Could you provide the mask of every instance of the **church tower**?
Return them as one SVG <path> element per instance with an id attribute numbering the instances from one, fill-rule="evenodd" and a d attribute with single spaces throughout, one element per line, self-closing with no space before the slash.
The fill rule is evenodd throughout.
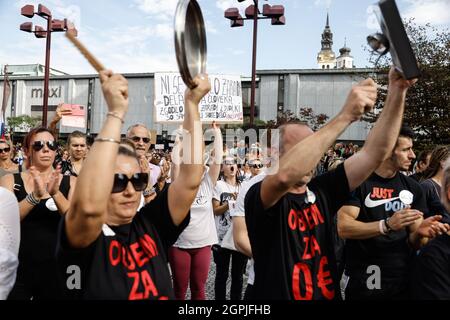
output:
<path id="1" fill-rule="evenodd" d="M 335 68 L 336 64 L 336 59 L 335 54 L 332 49 L 333 39 L 333 34 L 331 31 L 329 24 L 329 16 L 327 12 L 326 26 L 322 34 L 321 46 L 321 50 L 318 54 L 317 59 L 319 69 L 331 69 Z"/>
<path id="2" fill-rule="evenodd" d="M 353 60 L 354 60 L 352 56 L 350 55 L 351 49 L 346 46 L 346 41 L 345 39 L 344 45 L 345 46 L 340 49 L 339 48 L 340 56 L 337 57 L 336 62 L 336 67 L 339 69 L 343 69 L 352 68 L 354 67 Z"/>

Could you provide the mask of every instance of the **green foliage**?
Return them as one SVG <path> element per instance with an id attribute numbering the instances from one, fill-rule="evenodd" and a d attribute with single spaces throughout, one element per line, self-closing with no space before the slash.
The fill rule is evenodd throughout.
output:
<path id="1" fill-rule="evenodd" d="M 449 97 L 450 79 L 450 34 L 448 29 L 439 30 L 429 24 L 422 26 L 415 24 L 413 19 L 404 24 L 421 70 L 422 75 L 419 80 L 408 92 L 404 120 L 417 134 L 416 146 L 421 149 L 425 146 L 441 144 L 450 144 L 450 101 Z M 387 92 L 387 73 L 391 62 L 390 57 L 382 58 L 380 64 L 380 75 L 376 81 L 383 87 L 380 91 L 374 114 L 364 119 L 370 122 L 374 122 L 383 106 Z"/>
<path id="2" fill-rule="evenodd" d="M 10 132 L 21 131 L 28 132 L 31 128 L 35 127 L 41 122 L 41 118 L 39 117 L 32 117 L 28 115 L 19 115 L 21 116 L 12 117 L 8 117 L 7 119 L 8 127 L 10 128 Z"/>

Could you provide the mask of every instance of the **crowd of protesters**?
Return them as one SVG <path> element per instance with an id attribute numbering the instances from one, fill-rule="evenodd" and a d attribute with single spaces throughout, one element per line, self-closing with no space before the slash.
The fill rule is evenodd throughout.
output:
<path id="1" fill-rule="evenodd" d="M 44 299 L 185 299 L 189 287 L 192 299 L 204 300 L 206 283 L 212 260 L 215 265 L 214 291 L 216 300 L 226 300 L 227 282 L 231 277 L 231 300 L 241 300 L 244 286 L 244 273 L 249 272 L 245 299 L 309 300 L 316 299 L 401 299 L 415 298 L 450 299 L 449 244 L 449 146 L 439 146 L 421 153 L 417 160 L 413 149 L 414 133 L 402 125 L 406 91 L 415 81 L 406 81 L 394 70 L 390 70 L 388 99 L 382 113 L 363 146 L 336 141 L 345 128 L 373 107 L 377 93 L 374 81 L 368 78 L 353 87 L 340 113 L 319 131 L 313 132 L 304 123 L 287 123 L 279 127 L 279 140 L 272 145 L 236 139 L 232 145 L 223 142 L 220 127 L 213 123 L 213 143 L 205 147 L 197 105 L 210 88 L 207 75 L 196 76 L 197 87 L 185 92 L 185 117 L 171 150 L 152 150 L 150 130 L 143 124 L 135 124 L 128 128 L 125 136 L 121 136 L 123 120 L 128 111 L 128 83 L 122 76 L 105 70 L 99 75 L 109 111 L 100 133 L 93 141 L 80 131 L 71 132 L 66 141 L 57 138 L 56 125 L 65 112 L 60 106 L 49 128 L 38 127 L 31 130 L 22 143 L 13 144 L 9 139 L 0 140 L 0 276 L 0 298 L 15 300 Z M 381 280 L 368 287 L 371 274 L 368 268 L 374 265 L 381 267 Z"/>

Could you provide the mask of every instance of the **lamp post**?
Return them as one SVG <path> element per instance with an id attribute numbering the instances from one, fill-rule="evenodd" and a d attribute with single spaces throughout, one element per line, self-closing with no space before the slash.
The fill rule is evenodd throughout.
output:
<path id="1" fill-rule="evenodd" d="M 247 7 L 245 11 L 245 19 L 240 14 L 238 8 L 230 8 L 225 11 L 224 17 L 230 20 L 231 24 L 231 27 L 240 27 L 244 26 L 244 20 L 253 20 L 253 42 L 252 65 L 252 72 L 250 116 L 250 126 L 253 126 L 254 122 L 255 104 L 256 78 L 256 62 L 257 40 L 258 19 L 271 19 L 271 25 L 285 25 L 284 6 L 280 5 L 274 5 L 264 4 L 262 15 L 259 9 L 258 0 L 253 0 L 254 4 Z M 238 2 L 242 2 L 246 0 L 238 0 Z"/>
<path id="2" fill-rule="evenodd" d="M 33 32 L 33 22 L 27 22 L 20 24 L 20 30 L 35 34 L 36 38 L 46 38 L 46 46 L 45 67 L 44 84 L 43 109 L 42 126 L 46 127 L 47 125 L 48 100 L 49 92 L 50 58 L 51 40 L 51 33 L 54 32 L 72 31 L 76 36 L 77 32 L 72 23 L 70 23 L 67 19 L 61 20 L 53 19 L 51 11 L 40 3 L 38 6 L 38 10 L 36 13 L 33 5 L 26 5 L 21 8 L 21 15 L 29 18 L 33 18 L 35 14 L 47 20 L 47 27 L 46 31 L 43 27 L 36 25 Z"/>

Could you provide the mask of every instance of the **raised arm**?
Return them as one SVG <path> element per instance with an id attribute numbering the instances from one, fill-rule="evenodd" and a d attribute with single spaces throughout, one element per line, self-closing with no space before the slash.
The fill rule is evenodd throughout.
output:
<path id="1" fill-rule="evenodd" d="M 213 155 L 214 153 L 213 161 L 210 162 L 209 172 L 208 172 L 212 182 L 215 185 L 218 179 L 220 174 L 220 170 L 223 156 L 223 143 L 222 134 L 220 128 L 220 126 L 215 123 L 213 123 L 214 137 L 214 144 Z"/>
<path id="2" fill-rule="evenodd" d="M 371 130 L 361 151 L 357 153 L 344 162 L 345 169 L 349 185 L 350 190 L 353 190 L 369 177 L 372 172 L 385 160 L 394 148 L 397 140 L 401 125 L 405 104 L 406 95 L 408 88 L 414 84 L 417 80 L 406 80 L 392 67 L 389 73 L 389 80 L 388 93 L 383 110 L 372 130 Z"/>
<path id="3" fill-rule="evenodd" d="M 76 248 L 83 248 L 88 246 L 96 240 L 106 219 L 106 211 L 113 184 L 115 167 L 119 144 L 112 141 L 120 142 L 122 122 L 119 118 L 124 118 L 128 108 L 128 84 L 126 79 L 122 76 L 118 74 L 114 74 L 110 71 L 102 71 L 100 74 L 100 79 L 104 96 L 108 106 L 111 116 L 107 116 L 102 128 L 98 136 L 101 139 L 111 139 L 111 141 L 95 142 L 91 148 L 78 178 L 69 210 L 66 216 L 66 233 L 70 245 Z"/>
<path id="4" fill-rule="evenodd" d="M 183 126 L 184 131 L 183 144 L 183 158 L 180 167 L 179 174 L 175 181 L 169 186 L 168 195 L 168 204 L 173 223 L 178 225 L 185 219 L 194 200 L 201 182 L 204 168 L 202 163 L 203 153 L 203 142 L 202 127 L 198 109 L 198 105 L 203 97 L 210 91 L 210 84 L 207 75 L 199 75 L 194 80 L 198 87 L 192 89 L 187 89 L 185 95 L 185 112 Z"/>
<path id="5" fill-rule="evenodd" d="M 371 79 L 367 79 L 352 87 L 345 104 L 340 113 L 325 126 L 318 131 L 304 139 L 296 145 L 281 157 L 277 173 L 267 176 L 262 183 L 261 190 L 261 198 L 265 208 L 271 207 L 279 201 L 288 191 L 292 187 L 303 177 L 311 172 L 316 166 L 327 149 L 348 126 L 353 122 L 360 119 L 364 113 L 372 109 L 376 99 L 376 83 Z"/>
<path id="6" fill-rule="evenodd" d="M 72 113 L 71 109 L 68 109 L 63 107 L 63 103 L 60 103 L 56 109 L 56 112 L 53 118 L 50 122 L 48 126 L 48 129 L 54 133 L 55 137 L 58 137 L 58 134 L 57 125 L 64 115 L 71 115 Z"/>

